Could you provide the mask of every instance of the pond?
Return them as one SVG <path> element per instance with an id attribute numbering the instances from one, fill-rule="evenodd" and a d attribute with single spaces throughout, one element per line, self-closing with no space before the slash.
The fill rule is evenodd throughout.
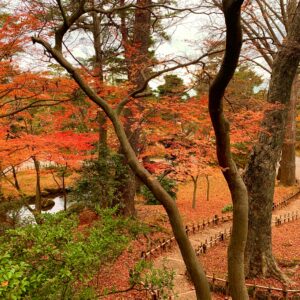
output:
<path id="1" fill-rule="evenodd" d="M 55 203 L 55 205 L 49 209 L 44 209 L 43 208 L 42 213 L 55 213 L 64 210 L 64 201 L 63 197 L 59 196 L 56 197 L 52 199 Z M 28 217 L 32 217 L 32 213 L 25 207 L 23 207 L 20 211 L 20 216 L 21 220 L 23 220 Z M 34 205 L 30 205 L 30 207 L 34 209 Z"/>

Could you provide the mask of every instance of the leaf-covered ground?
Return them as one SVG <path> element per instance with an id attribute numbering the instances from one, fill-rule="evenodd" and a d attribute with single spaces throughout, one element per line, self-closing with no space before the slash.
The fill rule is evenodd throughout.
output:
<path id="1" fill-rule="evenodd" d="M 300 285 L 300 251 L 299 253 L 300 245 L 300 219 L 297 220 L 278 227 L 273 227 L 273 240 L 272 244 L 273 248 L 273 252 L 278 261 L 283 272 L 287 275 L 290 280 L 289 289 L 299 289 Z M 227 272 L 226 257 L 228 242 L 228 240 L 210 249 L 207 254 L 201 256 L 200 260 L 208 274 L 215 274 L 216 277 L 225 278 Z M 283 288 L 283 284 L 277 280 L 268 278 L 270 279 L 263 279 L 247 280 L 248 283 L 255 283 L 259 285 L 278 287 Z M 224 299 L 222 298 L 216 298 L 217 299 Z"/>
<path id="2" fill-rule="evenodd" d="M 189 224 L 213 217 L 215 215 L 221 215 L 221 211 L 224 206 L 230 203 L 230 195 L 226 184 L 221 174 L 217 174 L 210 178 L 210 196 L 208 202 L 206 198 L 206 182 L 205 178 L 200 178 L 197 195 L 197 202 L 196 209 L 192 209 L 192 200 L 193 186 L 192 182 L 180 185 L 178 190 L 176 202 L 181 213 L 185 224 Z M 99 288 L 102 292 L 109 287 L 114 287 L 120 291 L 129 287 L 128 280 L 129 275 L 128 270 L 133 268 L 135 262 L 139 260 L 141 251 L 146 250 L 148 241 L 142 237 L 139 241 L 135 241 L 118 259 L 113 265 L 108 266 L 100 272 L 96 281 Z M 300 247 L 300 231 L 297 239 L 294 234 L 300 222 L 285 224 L 281 227 L 274 229 L 274 249 L 277 257 L 284 260 L 299 259 L 296 256 Z M 145 205 L 139 197 L 137 208 L 139 219 L 149 224 L 155 224 L 160 226 L 164 229 L 162 233 L 152 234 L 151 239 L 156 240 L 163 236 L 167 236 L 171 234 L 170 228 L 166 214 L 161 205 Z M 224 277 L 226 272 L 226 242 L 209 250 L 208 254 L 200 259 L 208 273 Z M 107 299 L 145 299 L 145 293 L 134 291 L 117 294 L 104 298 Z M 297 191 L 297 187 L 288 188 L 277 186 L 275 194 L 275 202 L 282 200 Z M 294 272 L 293 279 L 299 287 L 299 271 L 296 267 L 293 269 L 289 268 L 286 272 Z M 264 282 L 263 279 L 260 283 L 269 283 L 273 285 L 273 281 Z M 274 281 L 274 285 L 280 286 L 280 283 Z M 289 228 L 289 235 L 287 232 L 285 228 Z M 288 255 L 286 257 L 279 255 Z M 217 295 L 215 299 L 219 299 Z"/>

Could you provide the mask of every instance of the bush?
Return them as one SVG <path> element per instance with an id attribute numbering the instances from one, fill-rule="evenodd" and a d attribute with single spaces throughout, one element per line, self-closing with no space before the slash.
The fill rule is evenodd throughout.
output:
<path id="1" fill-rule="evenodd" d="M 143 288 L 150 288 L 159 291 L 160 299 L 170 299 L 171 296 L 174 296 L 173 287 L 174 289 L 174 283 L 175 271 L 168 269 L 164 266 L 160 269 L 154 268 L 152 262 L 144 261 L 146 260 L 141 260 L 136 264 L 134 269 L 131 273 L 130 280 L 130 285 L 138 285 L 143 281 Z"/>
<path id="2" fill-rule="evenodd" d="M 127 167 L 122 162 L 122 156 L 117 154 L 108 154 L 106 157 L 98 160 L 91 160 L 85 161 L 81 170 L 81 175 L 69 197 L 71 202 L 84 202 L 86 205 L 94 207 L 98 205 L 103 208 L 107 208 L 112 207 L 119 202 L 120 196 L 118 192 L 124 182 L 119 179 L 121 174 L 126 173 Z"/>
<path id="3" fill-rule="evenodd" d="M 222 213 L 231 212 L 233 211 L 233 207 L 232 204 L 229 204 L 225 205 L 222 209 Z"/>
<path id="4" fill-rule="evenodd" d="M 165 177 L 159 177 L 161 176 L 157 177 L 163 187 L 171 197 L 175 200 L 176 200 L 177 186 L 177 184 L 175 180 Z M 146 204 L 150 205 L 154 205 L 161 204 L 154 196 L 150 190 L 145 186 L 142 186 L 141 190 L 141 194 L 143 195 L 146 200 Z"/>
<path id="5" fill-rule="evenodd" d="M 0 262 L 1 266 L 0 275 L 0 299 L 95 299 L 92 288 L 88 286 L 89 282 L 98 271 L 101 264 L 111 262 L 123 251 L 133 236 L 146 231 L 145 226 L 139 225 L 136 221 L 115 216 L 116 210 L 99 210 L 99 221 L 95 222 L 91 228 L 86 228 L 84 232 L 78 231 L 78 220 L 77 216 L 64 213 L 50 214 L 42 214 L 43 221 L 41 225 L 29 225 L 16 229 L 7 230 L 5 235 L 0 238 Z"/>

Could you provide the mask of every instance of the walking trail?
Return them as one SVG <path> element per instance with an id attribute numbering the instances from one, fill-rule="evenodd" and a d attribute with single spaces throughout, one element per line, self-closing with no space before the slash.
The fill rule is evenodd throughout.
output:
<path id="1" fill-rule="evenodd" d="M 153 261 L 155 267 L 160 269 L 163 265 L 169 269 L 173 269 L 175 273 L 174 284 L 174 290 L 175 294 L 179 300 L 192 300 L 196 299 L 195 293 L 192 286 L 187 279 L 185 275 L 186 269 L 181 255 L 179 250 L 177 246 L 170 251 L 160 256 Z M 207 239 L 208 240 L 212 236 L 219 233 L 221 230 L 223 233 L 226 228 L 227 232 L 230 228 L 232 223 L 233 222 L 229 221 L 213 227 L 209 227 L 194 234 L 190 236 L 190 240 L 194 248 L 196 248 Z M 290 200 L 287 206 L 280 208 L 275 209 L 273 212 L 273 225 L 275 220 L 275 219 L 281 215 L 296 211 L 300 212 L 300 195 L 298 195 L 297 198 Z"/>

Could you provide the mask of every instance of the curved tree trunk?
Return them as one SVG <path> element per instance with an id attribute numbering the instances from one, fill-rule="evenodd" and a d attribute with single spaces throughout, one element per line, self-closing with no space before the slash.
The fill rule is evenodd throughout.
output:
<path id="1" fill-rule="evenodd" d="M 223 110 L 223 98 L 226 88 L 234 74 L 238 61 L 242 43 L 242 36 L 240 20 L 240 11 L 243 0 L 223 0 L 223 11 L 225 16 L 226 28 L 226 48 L 224 57 L 221 68 L 211 86 L 209 92 L 209 110 L 216 137 L 217 154 L 219 163 L 230 190 L 233 204 L 233 221 L 232 234 L 228 250 L 228 271 L 230 291 L 233 300 L 248 299 L 248 292 L 245 285 L 244 266 L 244 252 L 247 234 L 248 216 L 248 200 L 246 187 L 232 158 L 230 147 L 229 124 L 224 115 Z"/>
<path id="2" fill-rule="evenodd" d="M 263 129 L 260 134 L 258 143 L 255 145 L 245 172 L 245 182 L 247 186 L 249 197 L 249 228 L 245 256 L 245 266 L 248 277 L 265 276 L 273 276 L 278 278 L 282 277 L 272 254 L 271 223 L 276 169 L 276 165 L 280 156 L 284 137 L 284 131 L 288 105 L 290 100 L 291 89 L 292 83 L 296 73 L 300 58 L 300 50 L 299 46 L 300 40 L 300 4 L 298 3 L 287 37 L 283 45 L 278 52 L 274 61 L 268 96 L 268 102 L 275 105 L 265 113 L 262 125 Z"/>

